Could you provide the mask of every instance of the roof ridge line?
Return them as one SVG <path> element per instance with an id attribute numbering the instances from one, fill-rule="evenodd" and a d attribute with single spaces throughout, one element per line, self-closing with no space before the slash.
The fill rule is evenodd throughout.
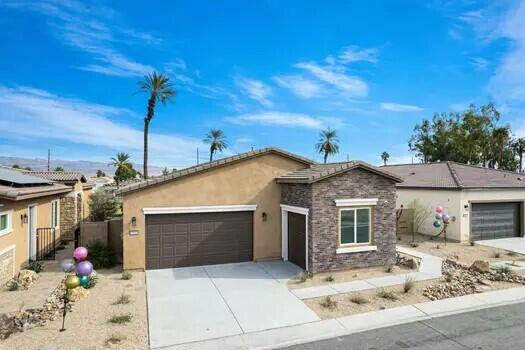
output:
<path id="1" fill-rule="evenodd" d="M 453 167 L 451 163 L 452 163 L 451 161 L 447 161 L 446 163 L 449 170 L 454 181 L 459 188 L 463 188 L 463 185 L 457 173 Z"/>

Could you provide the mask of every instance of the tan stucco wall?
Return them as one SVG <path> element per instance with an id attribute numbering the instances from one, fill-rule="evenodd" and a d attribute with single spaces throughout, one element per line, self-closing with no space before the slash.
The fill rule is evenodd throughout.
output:
<path id="1" fill-rule="evenodd" d="M 27 263 L 28 257 L 28 223 L 24 224 L 20 217 L 25 214 L 29 216 L 28 206 L 36 203 L 36 228 L 43 228 L 51 227 L 51 201 L 60 198 L 60 195 L 50 196 L 19 201 L 12 201 L 0 199 L 0 212 L 8 210 L 13 210 L 12 219 L 12 223 L 13 231 L 7 234 L 0 236 L 0 251 L 1 251 L 12 245 L 16 245 L 15 255 L 16 271 L 20 270 Z M 58 227 L 56 230 L 56 239 L 59 240 L 60 236 L 60 231 Z"/>
<path id="2" fill-rule="evenodd" d="M 126 194 L 123 199 L 123 206 L 124 210 L 123 223 L 124 269 L 143 269 L 145 265 L 145 216 L 142 212 L 142 208 L 149 207 L 228 205 L 257 204 L 257 209 L 254 213 L 254 259 L 277 258 L 281 256 L 281 240 L 280 187 L 275 181 L 275 177 L 306 167 L 305 164 L 274 154 L 267 154 L 169 182 Z M 130 227 L 132 216 L 137 218 L 137 227 Z M 138 235 L 129 236 L 130 229 L 138 230 Z M 266 221 L 261 220 L 263 211 L 268 215 Z"/>
<path id="3" fill-rule="evenodd" d="M 90 212 L 89 204 L 91 195 L 92 195 L 93 191 L 93 189 L 84 189 L 83 192 L 83 219 L 88 220 L 89 220 Z"/>
<path id="4" fill-rule="evenodd" d="M 457 219 L 451 223 L 447 230 L 447 238 L 465 242 L 470 240 L 470 221 L 472 202 L 495 202 L 516 201 L 525 202 L 525 190 L 516 189 L 508 190 L 492 190 L 488 189 L 478 190 L 464 190 L 460 191 L 440 190 L 408 189 L 397 188 L 397 193 L 396 208 L 400 208 L 401 203 L 405 206 L 413 199 L 419 199 L 423 204 L 429 205 L 432 212 L 436 206 L 442 206 L 447 214 Z M 431 225 L 434 220 L 433 215 L 429 215 L 429 219 L 426 220 L 421 231 L 426 234 L 435 234 L 439 231 Z M 522 236 L 523 234 L 523 225 L 525 218 L 522 210 Z"/>
<path id="5" fill-rule="evenodd" d="M 442 206 L 444 210 L 451 218 L 455 217 L 456 219 L 450 223 L 447 229 L 447 239 L 457 240 L 458 241 L 462 239 L 464 233 L 461 230 L 461 209 L 460 205 L 461 191 L 441 190 L 409 189 L 397 188 L 396 208 L 399 209 L 403 205 L 406 209 L 410 201 L 415 199 L 419 200 L 421 204 L 428 207 L 430 211 L 428 217 L 420 228 L 420 233 L 430 235 L 434 235 L 439 233 L 440 229 L 436 229 L 433 225 L 435 212 L 434 211 L 437 206 Z"/>

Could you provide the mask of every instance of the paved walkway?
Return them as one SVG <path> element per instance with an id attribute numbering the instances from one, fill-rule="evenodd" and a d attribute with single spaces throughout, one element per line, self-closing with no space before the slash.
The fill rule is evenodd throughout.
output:
<path id="1" fill-rule="evenodd" d="M 217 350 L 273 349 L 338 337 L 361 332 L 397 325 L 420 321 L 435 319 L 439 317 L 451 315 L 493 307 L 518 303 L 525 301 L 525 287 L 515 288 L 434 301 L 360 314 L 308 323 L 300 325 L 250 333 L 201 342 L 190 343 L 166 348 L 166 350 Z"/>
<path id="2" fill-rule="evenodd" d="M 415 282 L 440 278 L 442 275 L 442 259 L 431 255 L 425 254 L 415 250 L 398 246 L 397 251 L 403 254 L 415 257 L 420 259 L 420 264 L 419 271 L 405 274 L 395 274 L 387 276 L 365 279 L 342 283 L 334 283 L 325 285 L 296 289 L 291 290 L 295 295 L 302 300 L 312 298 L 334 295 L 342 293 L 354 292 L 377 288 L 388 287 L 403 284 L 408 278 Z"/>
<path id="3" fill-rule="evenodd" d="M 252 262 L 146 271 L 150 345 L 152 349 L 179 344 L 229 336 L 318 321 L 319 317 L 301 301 L 288 291 L 286 283 L 289 278 L 297 276 L 302 270 L 291 263 L 280 261 L 256 263 Z"/>
<path id="4" fill-rule="evenodd" d="M 512 238 L 497 239 L 491 240 L 486 240 L 476 241 L 475 244 L 483 245 L 501 249 L 514 252 L 520 254 L 525 254 L 525 238 L 521 237 L 514 237 Z"/>

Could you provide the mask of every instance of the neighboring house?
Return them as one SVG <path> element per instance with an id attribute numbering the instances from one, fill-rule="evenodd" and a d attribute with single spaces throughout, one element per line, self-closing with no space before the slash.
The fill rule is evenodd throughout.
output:
<path id="1" fill-rule="evenodd" d="M 74 239 L 74 231 L 78 226 L 81 221 L 86 220 L 89 216 L 89 199 L 93 191 L 95 184 L 88 181 L 82 173 L 78 172 L 65 171 L 61 172 L 55 171 L 23 171 L 24 174 L 42 178 L 66 185 L 70 188 L 69 193 L 61 198 L 60 214 L 63 219 L 61 222 L 61 230 L 64 239 Z"/>
<path id="2" fill-rule="evenodd" d="M 433 227 L 434 215 L 434 208 L 441 205 L 444 210 L 453 219 L 447 229 L 447 238 L 459 241 L 470 241 L 523 236 L 525 189 L 525 178 L 522 174 L 495 169 L 485 168 L 448 161 L 444 162 L 421 164 L 395 165 L 380 167 L 401 177 L 404 181 L 397 185 L 397 208 L 402 207 L 406 208 L 410 201 L 416 199 L 429 208 L 430 212 L 420 231 L 425 234 L 437 234 L 440 230 Z"/>
<path id="3" fill-rule="evenodd" d="M 320 165 L 297 155 L 275 148 L 265 148 L 181 170 L 166 176 L 154 178 L 122 188 L 117 192 L 123 196 L 123 244 L 125 269 L 152 269 L 283 258 L 313 272 L 341 269 L 350 267 L 387 264 L 395 262 L 395 184 L 402 179 L 376 167 L 362 162 L 351 162 Z"/>
<path id="4" fill-rule="evenodd" d="M 23 267 L 27 264 L 29 259 L 34 259 L 46 249 L 52 237 L 50 233 L 54 230 L 56 242 L 61 238 L 60 222 L 62 218 L 60 214 L 60 206 L 61 198 L 71 190 L 68 186 L 40 178 L 23 174 L 5 167 L 0 167 L 0 286 L 10 279 Z M 41 238 L 37 239 L 37 232 Z M 45 241 L 41 239 L 45 237 Z"/>
<path id="5" fill-rule="evenodd" d="M 114 181 L 113 177 L 107 176 L 103 176 L 101 177 L 91 177 L 87 180 L 92 183 L 93 183 L 94 186 L 93 189 L 95 191 L 104 187 L 105 186 L 110 185 L 114 183 Z"/>

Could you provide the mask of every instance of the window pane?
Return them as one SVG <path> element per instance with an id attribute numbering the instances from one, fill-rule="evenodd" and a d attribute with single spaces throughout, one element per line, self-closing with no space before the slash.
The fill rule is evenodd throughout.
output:
<path id="1" fill-rule="evenodd" d="M 8 215 L 6 214 L 0 216 L 0 230 L 8 229 L 7 228 L 7 223 Z"/>
<path id="2" fill-rule="evenodd" d="M 357 212 L 357 243 L 366 243 L 370 241 L 370 228 L 369 221 L 370 209 L 358 209 Z"/>
<path id="3" fill-rule="evenodd" d="M 341 244 L 355 243 L 354 240 L 354 216 L 355 212 L 352 210 L 341 211 Z"/>

